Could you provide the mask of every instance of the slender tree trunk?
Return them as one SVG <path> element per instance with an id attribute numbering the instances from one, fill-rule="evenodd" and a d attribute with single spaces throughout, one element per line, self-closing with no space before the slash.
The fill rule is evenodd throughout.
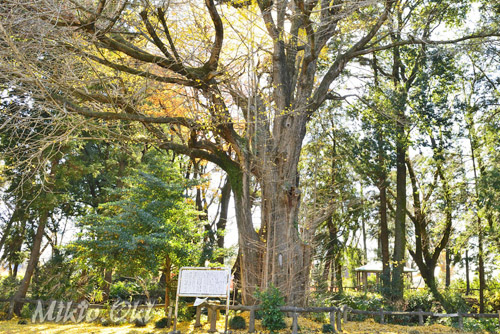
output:
<path id="1" fill-rule="evenodd" d="M 478 233 L 478 263 L 479 285 L 479 298 L 480 306 L 479 313 L 484 313 L 485 311 L 484 291 L 486 287 L 485 276 L 484 263 L 483 236 L 483 232 L 481 222 L 481 218 L 478 216 L 477 220 L 479 232 Z"/>
<path id="2" fill-rule="evenodd" d="M 451 282 L 451 267 L 450 269 L 451 263 L 451 252 L 449 248 L 446 248 L 446 276 L 445 285 L 447 289 L 450 286 Z"/>
<path id="3" fill-rule="evenodd" d="M 165 258 L 165 262 L 163 272 L 165 276 L 165 298 L 164 296 L 165 304 L 164 310 L 166 317 L 169 313 L 170 302 L 171 274 L 171 261 L 169 256 L 167 255 Z"/>
<path id="4" fill-rule="evenodd" d="M 470 144 L 473 169 L 475 182 L 476 204 L 477 225 L 478 241 L 478 265 L 479 287 L 479 291 L 480 313 L 484 313 L 484 290 L 486 285 L 485 282 L 484 261 L 483 234 L 483 230 L 481 217 L 479 215 L 480 204 L 479 203 L 478 175 L 477 171 L 476 162 L 476 158 L 475 154 L 477 141 L 476 139 L 474 127 L 473 120 L 471 116 L 469 116 L 470 123 L 469 124 L 469 138 Z"/>
<path id="5" fill-rule="evenodd" d="M 224 249 L 224 234 L 226 227 L 230 197 L 231 197 L 231 186 L 229 180 L 226 180 L 225 185 L 221 188 L 220 211 L 219 219 L 216 225 L 217 231 L 217 245 L 219 249 Z M 224 256 L 222 255 L 217 258 L 217 260 L 220 264 L 224 264 Z"/>
<path id="6" fill-rule="evenodd" d="M 48 209 L 44 209 L 40 215 L 39 222 L 33 243 L 33 246 L 31 250 L 30 256 L 23 279 L 18 289 L 14 295 L 13 299 L 16 300 L 20 299 L 25 298 L 31 281 L 32 276 L 37 265 L 39 260 L 41 244 L 43 239 L 45 227 L 47 223 L 49 215 Z M 9 320 L 15 314 L 19 316 L 23 305 L 23 303 L 19 302 L 13 302 L 9 310 Z"/>
<path id="7" fill-rule="evenodd" d="M 329 237 L 330 243 L 329 248 L 331 251 L 331 256 L 333 268 L 331 278 L 331 284 L 332 288 L 336 287 L 338 293 L 343 293 L 342 268 L 342 255 L 339 249 L 339 245 L 340 243 L 338 239 L 338 232 L 339 232 L 337 224 L 334 220 L 333 215 L 328 219 L 327 224 L 329 232 Z"/>
<path id="8" fill-rule="evenodd" d="M 16 207 L 13 212 L 9 220 L 6 224 L 4 228 L 2 236 L 0 240 L 0 254 L 3 246 L 4 246 L 5 242 L 6 241 L 14 222 L 16 221 L 18 213 L 18 206 L 16 203 Z"/>
<path id="9" fill-rule="evenodd" d="M 466 248 L 465 255 L 465 262 L 466 280 L 466 295 L 469 295 L 470 293 L 470 282 L 469 265 L 469 258 L 468 251 Z"/>

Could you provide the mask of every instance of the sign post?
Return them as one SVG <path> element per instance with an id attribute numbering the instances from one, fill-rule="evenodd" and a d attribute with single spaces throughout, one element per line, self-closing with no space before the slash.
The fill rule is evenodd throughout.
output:
<path id="1" fill-rule="evenodd" d="M 177 329 L 178 303 L 180 297 L 215 297 L 226 298 L 225 331 L 227 333 L 230 292 L 230 288 L 231 274 L 230 269 L 226 268 L 194 267 L 181 267 L 179 273 L 175 309 L 175 317 L 174 321 L 173 334 L 181 333 Z"/>

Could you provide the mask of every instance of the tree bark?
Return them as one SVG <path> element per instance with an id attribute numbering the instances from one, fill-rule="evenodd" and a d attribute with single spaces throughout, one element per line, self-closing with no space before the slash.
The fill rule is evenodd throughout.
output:
<path id="1" fill-rule="evenodd" d="M 451 282 L 451 252 L 449 248 L 447 246 L 446 251 L 446 274 L 445 285 L 447 289 L 450 286 Z"/>
<path id="2" fill-rule="evenodd" d="M 405 163 L 406 155 L 406 151 L 404 117 L 404 111 L 398 108 L 396 131 L 397 132 L 396 149 L 397 179 L 396 183 L 397 187 L 396 202 L 395 231 L 394 251 L 393 258 L 392 285 L 392 295 L 394 299 L 403 300 L 404 284 L 403 274 L 405 262 L 406 242 L 406 168 Z"/>
<path id="3" fill-rule="evenodd" d="M 380 220 L 380 245 L 382 256 L 382 294 L 386 297 L 391 297 L 391 269 L 389 265 L 390 258 L 389 251 L 389 228 L 387 224 L 387 177 L 385 170 L 384 154 L 382 144 L 382 136 L 379 130 L 377 135 L 378 147 L 378 160 L 380 171 L 379 170 L 378 188 L 380 196 L 379 208 Z"/>
<path id="4" fill-rule="evenodd" d="M 470 279 L 469 262 L 469 258 L 468 251 L 466 248 L 465 253 L 465 262 L 466 280 L 466 295 L 469 295 L 470 293 Z"/>
<path id="5" fill-rule="evenodd" d="M 169 312 L 170 302 L 170 295 L 171 275 L 171 261 L 169 256 L 167 255 L 165 258 L 165 262 L 163 272 L 165 276 L 165 296 L 164 298 L 165 302 L 164 313 L 165 311 L 165 316 L 168 316 Z"/>
<path id="6" fill-rule="evenodd" d="M 216 225 L 217 233 L 216 232 L 217 238 L 217 245 L 219 249 L 224 249 L 224 234 L 226 227 L 227 219 L 228 215 L 229 203 L 231 195 L 231 186 L 228 178 L 221 189 L 220 208 L 220 212 L 219 219 Z M 222 255 L 217 258 L 217 260 L 220 264 L 224 264 L 224 256 Z"/>
<path id="7" fill-rule="evenodd" d="M 480 206 L 479 200 L 478 175 L 476 161 L 476 156 L 475 154 L 478 140 L 477 140 L 474 127 L 473 117 L 470 115 L 468 115 L 469 127 L 469 139 L 471 150 L 471 154 L 473 169 L 475 183 L 476 205 L 477 232 L 478 236 L 478 265 L 479 287 L 479 291 L 480 313 L 484 313 L 484 292 L 486 285 L 485 279 L 484 264 L 484 252 L 483 239 L 484 239 L 482 222 L 481 217 L 479 214 Z M 481 171 L 482 167 L 480 156 L 478 156 L 479 168 Z"/>
<path id="8" fill-rule="evenodd" d="M 257 287 L 262 287 L 262 259 L 265 246 L 254 229 L 251 214 L 251 206 L 249 188 L 249 176 L 238 169 L 233 169 L 228 174 L 233 192 L 238 230 L 240 277 L 242 300 L 243 305 L 253 305 L 256 301 L 254 295 Z"/>
<path id="9" fill-rule="evenodd" d="M 113 269 L 111 268 L 105 268 L 104 271 L 104 279 L 102 288 L 103 296 L 103 302 L 105 303 L 109 300 L 110 288 L 112 283 L 112 279 Z"/>
<path id="10" fill-rule="evenodd" d="M 23 279 L 18 289 L 14 295 L 13 299 L 16 300 L 20 299 L 25 298 L 31 281 L 32 276 L 37 265 L 39 260 L 41 244 L 43 239 L 45 229 L 49 216 L 49 210 L 45 208 L 40 215 L 39 222 L 35 236 L 29 259 Z M 24 303 L 19 302 L 11 303 L 8 316 L 9 320 L 15 314 L 20 317 L 21 310 Z"/>

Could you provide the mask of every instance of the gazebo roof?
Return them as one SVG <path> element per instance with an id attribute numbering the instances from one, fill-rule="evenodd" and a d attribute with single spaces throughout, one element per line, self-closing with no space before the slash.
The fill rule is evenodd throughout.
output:
<path id="1" fill-rule="evenodd" d="M 357 272 L 370 272 L 375 273 L 382 272 L 382 267 L 383 269 L 382 262 L 380 261 L 374 261 L 357 268 L 355 268 L 356 273 Z M 404 267 L 404 272 L 407 273 L 413 272 L 417 272 L 418 270 L 412 268 Z"/>

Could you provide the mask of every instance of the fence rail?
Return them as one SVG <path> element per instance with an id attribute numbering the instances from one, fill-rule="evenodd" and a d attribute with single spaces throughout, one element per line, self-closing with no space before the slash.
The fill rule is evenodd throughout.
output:
<path id="1" fill-rule="evenodd" d="M 379 319 L 380 323 L 385 324 L 385 316 L 418 316 L 419 321 L 419 325 L 424 325 L 424 317 L 449 318 L 458 318 L 458 327 L 463 330 L 463 318 L 473 318 L 478 319 L 482 318 L 491 319 L 498 319 L 500 327 L 500 310 L 496 313 L 464 313 L 460 312 L 454 313 L 442 313 L 426 312 L 421 310 L 409 312 L 399 311 L 390 311 L 382 309 L 376 310 L 360 310 L 351 308 L 344 305 L 340 307 L 303 307 L 285 306 L 279 307 L 281 311 L 292 315 L 292 334 L 298 334 L 298 317 L 299 313 L 329 313 L 329 317 L 330 323 L 335 332 L 342 332 L 342 324 L 349 322 L 349 314 L 354 314 L 371 316 Z M 210 328 L 208 332 L 217 332 L 216 326 L 217 312 L 219 310 L 225 309 L 225 305 L 215 304 L 207 302 L 196 306 L 196 314 L 195 327 L 201 327 L 201 308 L 208 308 L 208 320 L 210 323 Z M 228 309 L 236 311 L 245 311 L 250 312 L 248 332 L 252 333 L 255 332 L 255 312 L 261 309 L 259 305 L 250 306 L 242 305 L 230 305 Z M 0 302 L 6 302 L 11 304 L 16 302 L 23 303 L 37 304 L 40 301 L 44 305 L 48 305 L 56 300 L 45 300 L 43 301 L 24 298 L 22 299 L 0 299 Z M 164 308 L 165 304 L 157 304 L 153 305 L 138 305 L 137 309 L 146 308 Z M 104 309 L 109 307 L 101 304 L 89 304 L 88 309 Z M 55 301 L 58 303 L 69 303 L 69 301 Z"/>

